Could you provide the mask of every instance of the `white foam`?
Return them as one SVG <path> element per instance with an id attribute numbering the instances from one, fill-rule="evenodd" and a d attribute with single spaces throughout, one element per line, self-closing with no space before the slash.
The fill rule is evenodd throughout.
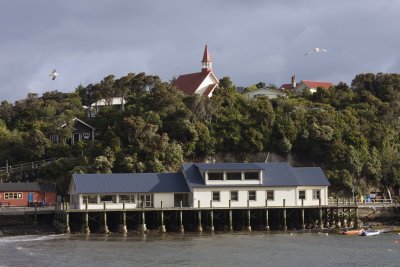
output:
<path id="1" fill-rule="evenodd" d="M 5 243 L 27 242 L 38 241 L 43 241 L 57 239 L 63 238 L 66 235 L 60 234 L 58 235 L 42 235 L 44 236 L 32 235 L 14 236 L 4 237 L 0 237 L 0 244 Z"/>

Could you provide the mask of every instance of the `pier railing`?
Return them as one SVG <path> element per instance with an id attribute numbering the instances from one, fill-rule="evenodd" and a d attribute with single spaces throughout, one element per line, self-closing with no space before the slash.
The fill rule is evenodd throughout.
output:
<path id="1" fill-rule="evenodd" d="M 328 201 L 328 205 L 332 206 L 336 205 L 340 206 L 344 206 L 348 205 L 357 206 L 360 208 L 377 208 L 396 207 L 396 209 L 399 205 L 396 200 L 390 199 L 373 199 L 369 201 L 366 201 L 365 199 L 361 201 L 354 198 L 329 198 Z"/>

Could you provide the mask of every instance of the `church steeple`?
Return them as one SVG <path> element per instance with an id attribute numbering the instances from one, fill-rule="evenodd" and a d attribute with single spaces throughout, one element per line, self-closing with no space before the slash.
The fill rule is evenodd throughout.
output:
<path id="1" fill-rule="evenodd" d="M 211 56 L 208 50 L 208 46 L 206 43 L 203 56 L 202 65 L 202 72 L 207 72 L 212 71 L 212 63 Z"/>

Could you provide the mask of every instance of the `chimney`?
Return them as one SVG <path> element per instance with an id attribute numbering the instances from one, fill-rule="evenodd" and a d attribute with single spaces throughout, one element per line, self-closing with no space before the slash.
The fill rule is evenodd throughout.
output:
<path id="1" fill-rule="evenodd" d="M 292 75 L 291 78 L 292 89 L 295 89 L 297 84 L 296 85 L 296 81 L 295 77 L 296 79 L 295 75 Z"/>

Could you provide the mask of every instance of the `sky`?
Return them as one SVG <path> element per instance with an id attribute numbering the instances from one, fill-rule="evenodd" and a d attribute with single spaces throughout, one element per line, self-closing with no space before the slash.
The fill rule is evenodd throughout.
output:
<path id="1" fill-rule="evenodd" d="M 13 102 L 26 97 L 28 93 L 41 93 L 49 91 L 73 92 L 77 86 L 100 82 L 105 77 L 111 74 L 118 78 L 128 74 L 144 72 L 148 75 L 158 75 L 164 82 L 180 75 L 200 71 L 204 47 L 207 42 L 213 62 L 213 71 L 218 78 L 230 77 L 234 85 L 246 87 L 261 82 L 278 85 L 290 82 L 290 77 L 296 74 L 296 80 L 330 81 L 336 84 L 341 81 L 350 85 L 353 78 L 360 73 L 400 73 L 400 0 L 264 0 L 110 0 L 61 0 L 57 1 L 39 0 L 0 0 L 0 101 Z M 304 55 L 315 47 L 327 49 L 327 53 Z M 53 82 L 48 74 L 55 68 L 59 75 Z"/>

